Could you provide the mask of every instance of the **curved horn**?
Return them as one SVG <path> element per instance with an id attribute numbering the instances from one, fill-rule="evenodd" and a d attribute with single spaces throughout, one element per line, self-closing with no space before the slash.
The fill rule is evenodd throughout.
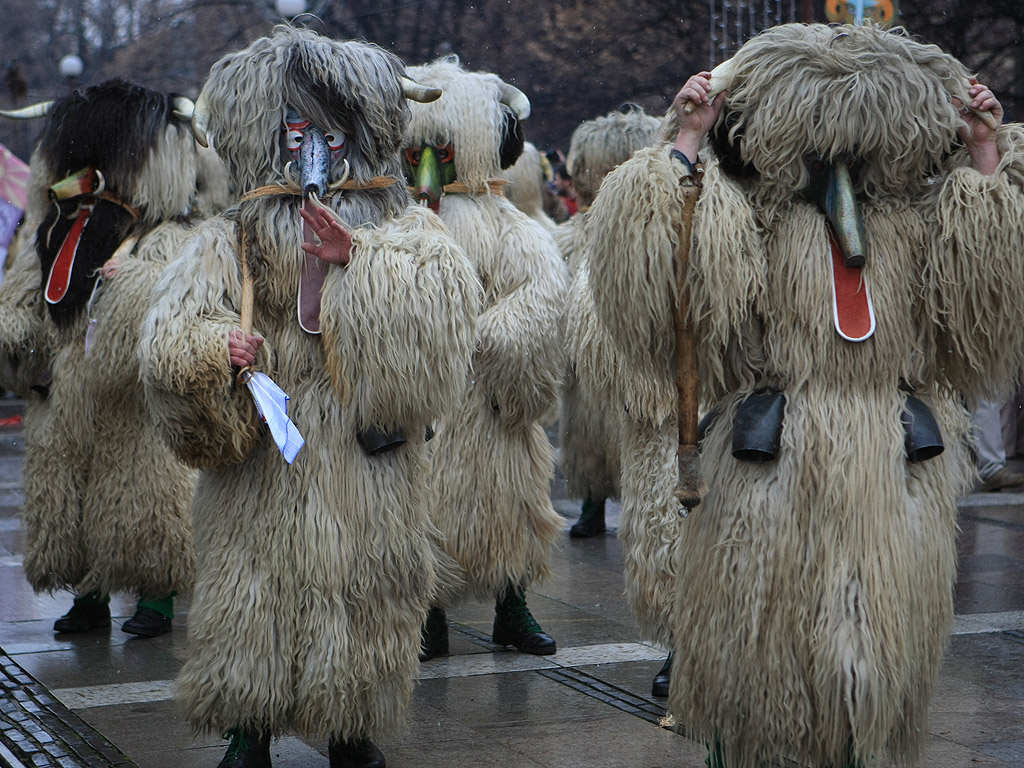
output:
<path id="1" fill-rule="evenodd" d="M 442 93 L 441 89 L 424 86 L 402 75 L 401 82 L 404 96 L 409 99 L 421 103 L 429 103 L 438 99 Z"/>
<path id="2" fill-rule="evenodd" d="M 731 86 L 735 68 L 734 59 L 730 58 L 720 63 L 711 71 L 709 81 L 710 79 L 711 91 L 707 94 L 709 101 L 713 101 L 719 94 L 726 90 Z M 694 102 L 689 102 L 684 106 L 684 110 L 688 115 L 695 107 Z"/>
<path id="3" fill-rule="evenodd" d="M 508 83 L 502 82 L 500 85 L 500 101 L 512 109 L 520 120 L 525 120 L 530 116 L 531 110 L 531 106 L 528 97 L 521 91 Z"/>
<path id="4" fill-rule="evenodd" d="M 195 108 L 194 102 L 186 97 L 182 96 L 175 96 L 172 101 L 175 116 L 181 119 L 187 120 L 191 120 L 193 116 Z"/>
<path id="5" fill-rule="evenodd" d="M 54 104 L 54 100 L 49 100 L 15 110 L 0 110 L 0 116 L 16 119 L 32 119 L 46 116 Z"/>
<path id="6" fill-rule="evenodd" d="M 210 112 L 203 94 L 200 95 L 193 106 L 193 111 L 191 117 L 191 125 L 193 133 L 198 143 L 205 148 L 209 148 L 208 128 L 210 117 Z"/>

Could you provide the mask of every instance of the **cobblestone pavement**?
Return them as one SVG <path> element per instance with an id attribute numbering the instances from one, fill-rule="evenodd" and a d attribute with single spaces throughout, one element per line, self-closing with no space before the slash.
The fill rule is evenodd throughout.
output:
<path id="1" fill-rule="evenodd" d="M 527 596 L 533 613 L 560 645 L 557 655 L 537 658 L 500 649 L 489 643 L 493 605 L 472 602 L 450 612 L 452 656 L 425 663 L 409 709 L 408 729 L 380 743 L 391 768 L 421 768 L 428 766 L 524 768 L 579 766 L 599 768 L 704 768 L 704 747 L 659 726 L 664 702 L 651 696 L 651 680 L 664 658 L 664 651 L 642 640 L 623 598 L 622 553 L 615 535 L 618 506 L 609 509 L 609 534 L 578 542 L 565 536 L 554 555 L 554 578 Z M 70 607 L 70 595 L 34 595 L 21 569 L 24 534 L 17 516 L 23 501 L 21 479 L 23 448 L 17 423 L 0 426 L 0 746 L 0 766 L 139 766 L 143 768 L 214 768 L 223 754 L 226 742 L 217 735 L 194 736 L 173 703 L 173 680 L 187 654 L 188 600 L 179 600 L 172 634 L 148 640 L 131 637 L 119 629 L 135 608 L 130 595 L 113 596 L 113 627 L 77 636 L 54 635 L 52 623 Z M 956 593 L 956 626 L 931 707 L 931 723 L 920 765 L 929 768 L 1024 767 L 1024 493 L 973 493 L 961 502 L 960 575 Z M 275 768 L 327 767 L 326 745 L 290 735 L 272 743 Z M 568 528 L 580 509 L 556 480 L 551 495 Z"/>

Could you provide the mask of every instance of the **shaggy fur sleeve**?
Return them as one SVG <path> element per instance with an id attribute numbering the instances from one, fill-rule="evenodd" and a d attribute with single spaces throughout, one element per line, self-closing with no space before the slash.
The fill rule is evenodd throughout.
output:
<path id="1" fill-rule="evenodd" d="M 658 424 L 674 415 L 677 397 L 674 386 L 675 331 L 674 314 L 678 294 L 677 257 L 683 210 L 687 192 L 681 183 L 685 166 L 671 158 L 668 144 L 641 150 L 607 176 L 588 216 L 587 241 L 593 299 L 600 321 L 609 336 L 617 366 L 629 376 L 617 375 L 626 410 L 634 417 Z M 690 314 L 698 334 L 703 400 L 715 400 L 736 372 L 727 370 L 723 352 L 748 330 L 764 285 L 764 249 L 752 209 L 739 189 L 725 180 L 712 160 L 708 166 L 703 191 L 696 205 L 686 285 L 690 299 Z M 611 380 L 616 372 L 608 372 L 600 378 Z"/>
<path id="2" fill-rule="evenodd" d="M 237 384 L 229 362 L 227 341 L 230 331 L 240 327 L 239 311 L 241 284 L 233 225 L 218 219 L 198 228 L 195 235 L 185 243 L 182 255 L 162 272 L 153 292 L 152 307 L 143 325 L 139 347 L 141 375 L 151 413 L 158 428 L 177 455 L 185 463 L 196 468 L 214 468 L 239 462 L 252 452 L 262 437 L 260 420 L 247 387 Z"/>
<path id="3" fill-rule="evenodd" d="M 945 338 L 937 346 L 947 358 L 941 361 L 945 376 L 957 390 L 997 394 L 1015 382 L 1024 359 L 1024 301 L 1020 300 L 1024 285 L 1024 257 L 1021 246 L 1024 241 L 1024 128 L 1018 123 L 1001 127 L 997 135 L 1002 157 L 998 172 L 987 177 L 968 167 L 958 167 L 947 176 L 938 198 L 938 221 L 934 252 L 925 262 L 924 272 L 927 310 Z"/>
<path id="4" fill-rule="evenodd" d="M 543 417 L 555 403 L 564 365 L 563 351 L 559 336 L 560 314 L 568 286 L 568 272 L 550 235 L 538 225 L 509 205 L 509 212 L 501 210 L 503 230 L 498 241 L 498 250 L 485 273 L 486 308 L 479 321 L 474 371 L 478 385 L 489 393 L 503 421 L 512 426 L 525 426 Z"/>
<path id="5" fill-rule="evenodd" d="M 431 423 L 461 397 L 469 367 L 481 289 L 469 261 L 434 214 L 411 206 L 402 217 L 380 228 L 362 228 L 354 231 L 351 262 L 343 269 L 331 270 L 324 287 L 321 316 L 327 364 L 335 391 L 353 401 L 359 426 L 396 427 L 419 429 Z"/>
<path id="6" fill-rule="evenodd" d="M 615 381 L 631 417 L 660 423 L 674 414 L 677 399 L 673 385 L 674 334 L 673 311 L 676 296 L 675 259 L 683 197 L 680 181 L 684 166 L 669 159 L 667 146 L 640 150 L 628 161 L 606 176 L 588 216 L 587 238 L 591 291 L 600 326 L 604 329 L 615 352 L 607 362 L 617 361 L 617 369 L 600 377 Z"/>
<path id="7" fill-rule="evenodd" d="M 187 231 L 178 223 L 164 223 L 140 239 L 130 256 L 120 260 L 115 275 L 102 281 L 91 306 L 91 316 L 97 321 L 92 333 L 88 362 L 90 379 L 112 390 L 134 386 L 138 379 L 138 346 L 140 329 L 150 307 L 151 294 L 157 279 L 169 260 L 180 253 Z"/>
<path id="8" fill-rule="evenodd" d="M 50 361 L 51 340 L 42 297 L 42 277 L 34 240 L 23 227 L 17 239 L 14 262 L 7 271 L 0 286 L 0 386 L 24 396 Z"/>
<path id="9" fill-rule="evenodd" d="M 617 381 L 622 372 L 627 370 L 618 349 L 604 329 L 594 303 L 593 292 L 590 282 L 589 260 L 583 257 L 578 263 L 570 288 L 565 310 L 564 325 L 565 348 L 573 371 L 582 389 L 597 402 L 605 404 L 615 412 L 620 412 L 623 406 Z"/>
<path id="10" fill-rule="evenodd" d="M 576 254 L 577 235 L 582 226 L 582 215 L 579 215 L 558 226 L 551 233 L 556 246 L 563 260 L 569 268 L 570 276 L 574 274 L 577 259 Z"/>

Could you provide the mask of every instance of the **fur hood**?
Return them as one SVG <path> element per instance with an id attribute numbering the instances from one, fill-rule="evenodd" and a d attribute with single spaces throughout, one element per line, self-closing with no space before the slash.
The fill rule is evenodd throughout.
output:
<path id="1" fill-rule="evenodd" d="M 455 150 L 455 161 L 457 180 L 476 187 L 489 179 L 500 177 L 502 170 L 510 168 L 524 151 L 525 138 L 520 121 L 511 108 L 502 101 L 503 82 L 496 74 L 465 71 L 456 56 L 451 55 L 429 64 L 409 68 L 409 76 L 415 81 L 442 89 L 443 95 L 438 101 L 428 104 L 411 104 L 412 118 L 405 140 L 406 145 L 453 143 Z"/>
<path id="2" fill-rule="evenodd" d="M 402 134 L 409 114 L 401 82 L 405 67 L 397 57 L 374 44 L 350 41 L 338 42 L 306 30 L 281 25 L 269 36 L 258 39 L 244 49 L 227 55 L 214 64 L 199 98 L 210 112 L 208 132 L 211 143 L 226 162 L 236 191 L 243 193 L 268 184 L 282 184 L 288 157 L 279 137 L 290 107 L 324 128 L 339 129 L 346 134 L 351 177 L 362 184 L 377 175 L 401 176 L 399 161 Z M 336 167 L 332 180 L 341 172 Z"/>
<path id="3" fill-rule="evenodd" d="M 725 173 L 746 179 L 754 185 L 757 198 L 769 208 L 772 200 L 791 199 L 794 190 L 802 190 L 809 184 L 809 158 L 842 159 L 848 163 L 859 195 L 871 198 L 913 196 L 922 192 L 943 166 L 951 151 L 960 143 L 956 132 L 962 120 L 951 97 L 967 100 L 969 71 L 956 59 L 935 46 L 914 41 L 903 29 L 885 30 L 874 25 L 840 26 L 789 24 L 769 29 L 747 42 L 734 56 L 725 108 L 709 139 Z"/>

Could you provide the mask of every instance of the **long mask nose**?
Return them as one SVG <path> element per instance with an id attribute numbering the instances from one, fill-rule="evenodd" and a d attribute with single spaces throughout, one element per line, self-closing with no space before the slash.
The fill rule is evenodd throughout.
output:
<path id="1" fill-rule="evenodd" d="M 434 148 L 429 146 L 423 146 L 418 165 L 414 167 L 413 179 L 414 195 L 418 203 L 426 205 L 437 213 L 444 184 L 441 163 Z"/>
<path id="2" fill-rule="evenodd" d="M 328 190 L 330 163 L 330 151 L 324 135 L 323 131 L 315 126 L 310 125 L 306 130 L 299 148 L 299 160 L 300 178 L 303 196 L 308 197 L 311 192 L 315 192 L 320 198 L 325 197 Z"/>
<path id="3" fill-rule="evenodd" d="M 865 235 L 862 215 L 855 195 L 851 176 L 847 164 L 841 160 L 836 160 L 830 164 L 826 177 L 817 189 L 816 202 L 826 215 L 832 226 L 843 254 L 845 265 L 849 267 L 862 267 L 866 262 Z"/>

